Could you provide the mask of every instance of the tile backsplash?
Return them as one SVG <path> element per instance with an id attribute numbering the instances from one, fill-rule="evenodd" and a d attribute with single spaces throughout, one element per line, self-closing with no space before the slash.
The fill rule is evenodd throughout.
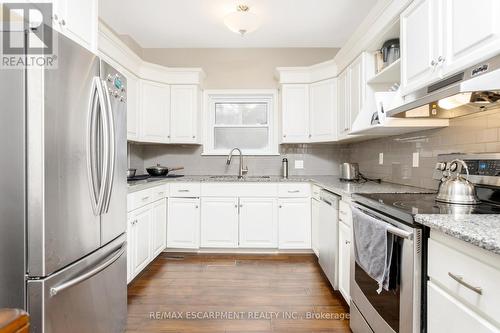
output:
<path id="1" fill-rule="evenodd" d="M 350 155 L 350 162 L 359 162 L 361 173 L 368 177 L 379 178 L 390 182 L 433 189 L 437 189 L 439 183 L 431 179 L 438 155 L 448 153 L 467 153 L 500 152 L 500 108 L 459 118 L 451 119 L 449 127 L 390 137 L 357 143 L 349 145 Z M 419 153 L 419 167 L 413 167 L 413 153 Z M 384 153 L 383 165 L 379 165 L 379 153 Z"/>
<path id="2" fill-rule="evenodd" d="M 286 157 L 289 161 L 289 175 L 338 175 L 339 163 L 349 159 L 349 152 L 344 146 L 323 144 L 307 145 L 280 145 L 280 155 L 272 156 L 244 156 L 244 166 L 248 167 L 250 175 L 280 175 L 282 171 L 281 167 L 283 158 Z M 185 170 L 178 172 L 190 175 L 237 175 L 239 165 L 239 156 L 235 155 L 230 166 L 225 165 L 227 156 L 202 156 L 203 146 L 179 145 L 153 145 L 129 144 L 129 166 L 137 169 L 138 174 L 145 173 L 145 167 L 159 163 L 169 167 L 184 166 Z M 294 169 L 295 160 L 302 160 L 304 164 L 304 169 Z"/>

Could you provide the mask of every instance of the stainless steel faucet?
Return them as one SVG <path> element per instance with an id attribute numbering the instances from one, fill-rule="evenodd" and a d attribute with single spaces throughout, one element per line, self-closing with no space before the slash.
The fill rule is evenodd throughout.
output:
<path id="1" fill-rule="evenodd" d="M 243 164 L 243 156 L 241 150 L 238 148 L 233 148 L 230 152 L 227 159 L 226 164 L 229 165 L 230 165 L 233 153 L 235 150 L 239 152 L 240 160 L 239 171 L 238 178 L 242 178 L 244 177 L 242 176 L 248 172 L 248 168 L 245 167 L 244 169 Z"/>

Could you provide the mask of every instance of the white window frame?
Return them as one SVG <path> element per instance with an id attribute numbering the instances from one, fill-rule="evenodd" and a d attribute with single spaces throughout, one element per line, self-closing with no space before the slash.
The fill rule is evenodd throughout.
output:
<path id="1" fill-rule="evenodd" d="M 222 90 L 205 90 L 203 100 L 203 151 L 202 155 L 208 155 L 223 156 L 229 153 L 229 149 L 215 149 L 215 104 L 222 102 L 246 102 L 267 103 L 268 107 L 268 113 L 267 111 L 269 132 L 268 141 L 268 147 L 265 149 L 258 149 L 254 150 L 248 149 L 242 149 L 242 154 L 249 156 L 260 156 L 279 155 L 278 148 L 278 113 L 277 100 L 278 92 L 274 89 L 245 89 L 241 90 L 226 89 Z M 239 127 L 236 125 L 229 127 Z"/>

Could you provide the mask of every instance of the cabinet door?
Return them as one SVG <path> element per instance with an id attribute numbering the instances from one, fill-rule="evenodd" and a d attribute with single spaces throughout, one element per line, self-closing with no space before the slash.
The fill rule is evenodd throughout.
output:
<path id="1" fill-rule="evenodd" d="M 140 98 L 141 102 L 140 115 L 140 141 L 163 143 L 168 143 L 170 139 L 170 89 L 168 85 L 142 80 L 141 81 L 141 94 Z"/>
<path id="2" fill-rule="evenodd" d="M 201 203 L 202 214 L 201 215 L 201 247 L 216 248 L 238 248 L 238 212 L 239 210 L 237 198 L 202 198 Z"/>
<path id="3" fill-rule="evenodd" d="M 339 280 L 338 284 L 339 290 L 342 294 L 347 303 L 350 303 L 350 262 L 351 240 L 351 229 L 344 223 L 340 222 L 339 225 Z"/>
<path id="4" fill-rule="evenodd" d="M 168 206 L 167 229 L 167 247 L 172 248 L 178 248 L 195 249 L 199 248 L 200 222 L 199 198 L 170 198 Z"/>
<path id="5" fill-rule="evenodd" d="M 319 212 L 320 204 L 318 200 L 316 199 L 311 199 L 311 244 L 312 248 L 316 255 L 317 256 L 319 257 Z"/>
<path id="6" fill-rule="evenodd" d="M 134 75 L 129 72 L 122 69 L 122 71 L 125 76 L 127 80 L 127 140 L 136 141 L 139 137 L 139 97 L 139 79 Z"/>
<path id="7" fill-rule="evenodd" d="M 437 60 L 441 52 L 442 38 L 439 19 L 441 10 L 441 1 L 429 0 L 415 0 L 401 15 L 401 80 L 402 92 L 405 95 L 425 86 L 439 78 L 439 73 L 437 69 Z"/>
<path id="8" fill-rule="evenodd" d="M 310 199 L 304 198 L 296 198 L 292 199 L 279 199 L 279 249 L 311 249 L 311 212 Z"/>
<path id="9" fill-rule="evenodd" d="M 277 235 L 278 231 L 277 200 L 273 198 L 240 198 L 239 246 L 245 248 L 278 248 Z"/>
<path id="10" fill-rule="evenodd" d="M 81 45 L 94 52 L 97 50 L 97 39 L 98 33 L 97 29 L 98 21 L 98 15 L 97 0 L 55 0 L 53 9 L 54 11 L 54 15 L 53 27 L 57 30 Z"/>
<path id="11" fill-rule="evenodd" d="M 282 87 L 282 142 L 287 143 L 300 143 L 309 141 L 309 86 L 306 84 L 289 84 Z"/>
<path id="12" fill-rule="evenodd" d="M 134 225 L 132 229 L 133 230 L 134 248 L 132 253 L 133 259 L 132 258 L 134 276 L 140 273 L 148 264 L 152 258 L 150 249 L 151 247 L 151 233 L 152 213 L 151 206 L 147 205 L 139 209 L 134 212 Z"/>
<path id="13" fill-rule="evenodd" d="M 152 204 L 152 225 L 151 232 L 152 246 L 151 250 L 153 258 L 160 254 L 164 250 L 166 246 L 166 236 L 167 214 L 167 199 L 162 199 L 157 201 Z"/>
<path id="14" fill-rule="evenodd" d="M 170 134 L 170 143 L 197 143 L 198 103 L 198 87 L 195 85 L 171 85 L 171 100 L 170 121 L 171 125 Z"/>
<path id="15" fill-rule="evenodd" d="M 364 101 L 365 97 L 365 91 L 364 58 L 363 60 L 364 54 L 362 54 L 349 66 L 350 76 L 350 86 L 349 93 L 350 101 L 348 126 L 351 130 L 352 125 L 363 106 Z"/>
<path id="16" fill-rule="evenodd" d="M 337 84 L 336 79 L 332 79 L 312 84 L 310 87 L 310 127 L 311 141 L 316 142 L 331 141 L 336 139 L 337 127 L 337 102 L 336 98 L 337 92 Z"/>
<path id="17" fill-rule="evenodd" d="M 431 282 L 428 282 L 427 287 L 428 305 L 427 332 L 432 333 L 468 333 L 472 332 L 477 333 L 498 333 L 499 329 L 495 327 L 475 312 L 470 309 L 465 305 Z"/>
<path id="18" fill-rule="evenodd" d="M 127 220 L 127 285 L 135 277 L 134 266 L 134 259 L 135 247 L 136 247 L 134 235 L 135 219 L 134 213 L 129 213 Z"/>
<path id="19" fill-rule="evenodd" d="M 338 80 L 337 98 L 338 100 L 338 111 L 337 119 L 338 127 L 338 137 L 344 137 L 349 134 L 350 128 L 350 71 L 348 68 L 339 75 Z"/>
<path id="20" fill-rule="evenodd" d="M 493 56 L 500 52 L 500 22 L 498 18 L 500 11 L 500 1 L 496 0 L 444 0 L 443 21 L 444 38 L 445 48 L 443 66 L 443 74 L 448 75 L 476 64 Z"/>

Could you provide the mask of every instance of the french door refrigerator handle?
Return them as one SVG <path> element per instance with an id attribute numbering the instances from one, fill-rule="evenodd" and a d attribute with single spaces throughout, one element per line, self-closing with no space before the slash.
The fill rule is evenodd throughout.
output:
<path id="1" fill-rule="evenodd" d="M 109 141 L 109 119 L 107 109 L 106 97 L 102 83 L 101 79 L 98 77 L 94 78 L 96 83 L 99 99 L 99 103 L 101 112 L 99 112 L 102 123 L 102 138 L 101 142 L 103 151 L 102 154 L 103 158 L 102 169 L 102 173 L 98 205 L 98 211 L 99 215 L 103 214 L 105 204 L 108 180 L 109 176 L 109 156 L 110 152 Z"/>
<path id="2" fill-rule="evenodd" d="M 62 283 L 54 287 L 50 288 L 50 296 L 53 297 L 59 293 L 80 283 L 90 278 L 99 273 L 105 269 L 112 264 L 121 257 L 121 256 L 126 250 L 126 246 L 127 242 L 123 242 L 120 247 L 112 257 L 104 261 L 90 270 L 80 275 L 75 278 L 68 281 Z"/>
<path id="3" fill-rule="evenodd" d="M 91 197 L 91 202 L 94 215 L 100 215 L 101 205 L 103 193 L 102 184 L 97 185 L 99 178 L 98 172 L 100 167 L 98 159 L 99 151 L 99 138 L 98 123 L 97 119 L 98 115 L 98 107 L 102 107 L 99 85 L 99 78 L 95 76 L 92 82 L 91 94 L 89 103 L 87 123 L 86 133 L 87 133 L 86 147 L 87 157 L 87 171 L 90 195 Z"/>
<path id="4" fill-rule="evenodd" d="M 104 155 L 107 162 L 108 168 L 107 170 L 108 174 L 105 185 L 105 195 L 101 214 L 108 212 L 111 195 L 113 184 L 114 177 L 115 153 L 115 142 L 114 121 L 113 112 L 111 104 L 111 100 L 108 89 L 106 89 L 107 85 L 105 80 L 102 80 L 101 83 L 105 101 L 105 110 L 106 116 L 108 120 L 108 128 L 107 137 L 105 137 L 105 141 L 107 144 L 108 150 L 108 154 Z"/>

